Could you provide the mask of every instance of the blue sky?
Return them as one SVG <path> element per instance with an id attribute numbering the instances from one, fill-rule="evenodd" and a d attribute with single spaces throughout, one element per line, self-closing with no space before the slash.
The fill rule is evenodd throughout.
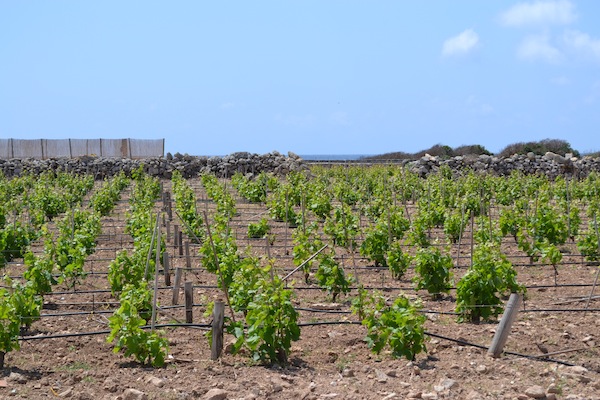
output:
<path id="1" fill-rule="evenodd" d="M 566 139 L 579 151 L 600 150 L 600 0 L 506 1 L 457 0 L 433 1 L 280 0 L 276 1 L 36 1 L 0 0 L 0 138 L 166 138 L 166 151 L 215 156 L 240 151 L 264 153 L 274 150 L 304 154 L 375 154 L 396 151 L 414 152 L 441 143 L 454 147 L 464 144 L 481 144 L 496 153 L 510 143 L 551 138 Z"/>

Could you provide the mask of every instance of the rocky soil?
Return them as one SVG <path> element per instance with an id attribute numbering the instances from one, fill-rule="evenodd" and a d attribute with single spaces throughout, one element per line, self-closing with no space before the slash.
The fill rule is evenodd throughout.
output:
<path id="1" fill-rule="evenodd" d="M 455 304 L 453 293 L 441 299 L 433 299 L 424 292 L 414 292 L 411 271 L 400 281 L 393 280 L 387 270 L 376 268 L 364 259 L 345 254 L 343 262 L 347 272 L 356 274 L 361 283 L 392 298 L 402 292 L 422 299 L 427 318 L 427 352 L 417 356 L 416 360 L 394 359 L 387 351 L 375 356 L 364 343 L 365 330 L 349 311 L 350 296 L 342 297 L 336 304 L 314 284 L 305 285 L 299 276 L 295 284 L 295 304 L 301 308 L 302 338 L 293 344 L 288 366 L 258 366 L 245 354 L 231 355 L 226 350 L 220 360 L 211 362 L 208 342 L 202 329 L 163 327 L 170 344 L 169 361 L 164 368 L 149 368 L 112 351 L 112 345 L 106 342 L 107 318 L 117 305 L 109 292 L 105 271 L 118 250 L 132 247 L 131 239 L 123 232 L 127 196 L 112 214 L 103 219 L 103 231 L 95 254 L 90 257 L 86 267 L 90 274 L 75 290 L 56 291 L 45 297 L 44 317 L 33 325 L 21 344 L 21 350 L 7 354 L 0 382 L 0 398 L 46 399 L 51 398 L 124 400 L 145 399 L 479 399 L 600 399 L 600 362 L 598 357 L 600 298 L 587 299 L 599 267 L 585 264 L 573 243 L 564 245 L 565 258 L 559 267 L 558 286 L 554 286 L 554 268 L 543 264 L 529 265 L 510 238 L 503 245 L 518 270 L 519 282 L 528 286 L 528 294 L 509 336 L 504 355 L 498 358 L 488 357 L 487 351 L 496 330 L 497 323 L 458 323 L 452 314 Z M 238 198 L 238 214 L 233 223 L 240 250 L 250 245 L 254 253 L 276 256 L 278 272 L 282 275 L 292 269 L 290 242 L 291 230 L 281 223 L 272 223 L 277 239 L 267 250 L 264 240 L 253 240 L 245 238 L 246 226 L 264 212 L 264 206 L 247 204 Z M 219 297 L 215 277 L 201 269 L 196 245 L 190 244 L 192 268 L 184 273 L 184 280 L 194 282 L 194 322 L 207 325 L 211 318 L 203 315 L 208 302 Z M 159 324 L 185 320 L 184 308 L 171 308 L 172 288 L 166 287 L 161 276 L 159 301 L 163 308 Z M 174 267 L 185 267 L 186 260 L 173 245 L 172 237 L 168 244 Z M 469 257 L 469 247 L 462 245 L 460 263 L 455 272 L 456 280 L 464 273 Z M 18 260 L 8 266 L 6 274 L 22 273 L 22 264 Z M 198 191 L 198 198 L 202 198 L 199 180 L 190 180 Z M 54 334 L 62 337 L 40 339 Z M 68 336 L 79 333 L 94 333 L 88 335 Z"/>

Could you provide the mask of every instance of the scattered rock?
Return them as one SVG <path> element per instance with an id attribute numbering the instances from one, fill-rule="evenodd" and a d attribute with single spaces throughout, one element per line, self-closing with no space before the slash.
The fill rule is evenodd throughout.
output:
<path id="1" fill-rule="evenodd" d="M 111 377 L 107 377 L 104 382 L 103 389 L 111 393 L 114 393 L 118 390 L 118 386 L 115 380 Z"/>
<path id="2" fill-rule="evenodd" d="M 444 390 L 449 390 L 453 388 L 457 385 L 457 382 L 455 380 L 446 378 L 447 379 L 442 379 L 439 384 L 443 389 Z"/>
<path id="3" fill-rule="evenodd" d="M 146 400 L 148 399 L 147 395 L 143 392 L 136 389 L 130 388 L 129 388 L 124 391 L 123 396 L 123 400 Z"/>
<path id="4" fill-rule="evenodd" d="M 346 378 L 353 377 L 355 376 L 354 370 L 352 368 L 346 367 L 348 368 L 344 368 L 342 372 L 342 376 Z"/>
<path id="5" fill-rule="evenodd" d="M 546 392 L 550 394 L 560 394 L 561 392 L 560 388 L 554 383 L 552 383 L 547 387 Z"/>
<path id="6" fill-rule="evenodd" d="M 227 398 L 228 394 L 228 392 L 222 389 L 217 388 L 213 388 L 208 391 L 202 398 L 204 400 L 223 400 Z"/>
<path id="7" fill-rule="evenodd" d="M 148 376 L 146 379 L 146 383 L 152 384 L 153 385 L 159 388 L 162 388 L 165 384 L 166 383 L 165 380 L 157 377 L 152 376 Z"/>
<path id="8" fill-rule="evenodd" d="M 383 371 L 376 369 L 375 371 L 376 375 L 376 379 L 378 383 L 385 383 L 388 381 L 388 377 Z"/>
<path id="9" fill-rule="evenodd" d="M 58 396 L 58 397 L 63 398 L 68 398 L 72 396 L 73 394 L 73 389 L 74 388 L 70 387 L 65 390 L 59 393 Z"/>
<path id="10" fill-rule="evenodd" d="M 11 372 L 7 379 L 8 382 L 15 382 L 20 384 L 24 384 L 28 381 L 26 376 L 22 374 L 15 372 Z"/>
<path id="11" fill-rule="evenodd" d="M 530 398 L 538 399 L 542 399 L 546 397 L 546 393 L 544 389 L 540 386 L 536 385 L 530 387 L 525 390 L 525 395 L 526 395 Z"/>

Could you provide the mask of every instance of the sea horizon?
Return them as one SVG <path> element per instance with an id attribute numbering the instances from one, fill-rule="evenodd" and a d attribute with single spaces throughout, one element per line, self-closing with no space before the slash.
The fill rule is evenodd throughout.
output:
<path id="1" fill-rule="evenodd" d="M 353 160 L 357 160 L 362 158 L 372 156 L 369 154 L 312 154 L 306 155 L 298 154 L 303 160 L 312 161 L 336 161 Z"/>

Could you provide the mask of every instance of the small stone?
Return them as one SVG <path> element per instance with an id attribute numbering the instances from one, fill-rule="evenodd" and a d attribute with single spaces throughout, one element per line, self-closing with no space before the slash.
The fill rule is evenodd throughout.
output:
<path id="1" fill-rule="evenodd" d="M 389 369 L 391 370 L 386 371 L 386 375 L 390 377 L 397 377 L 397 370 L 393 369 Z"/>
<path id="2" fill-rule="evenodd" d="M 70 387 L 58 394 L 58 397 L 63 398 L 68 398 L 72 396 L 73 392 L 73 388 L 71 387 Z"/>
<path id="3" fill-rule="evenodd" d="M 421 395 L 421 399 L 426 400 L 437 400 L 438 398 L 438 394 L 434 393 L 424 393 Z"/>
<path id="4" fill-rule="evenodd" d="M 105 390 L 111 393 L 115 393 L 118 389 L 118 386 L 114 379 L 110 377 L 108 377 L 104 382 L 104 387 L 103 385 L 104 390 Z"/>
<path id="5" fill-rule="evenodd" d="M 382 400 L 390 400 L 396 398 L 397 394 L 395 393 L 391 393 L 382 398 Z"/>
<path id="6" fill-rule="evenodd" d="M 145 393 L 135 389 L 129 388 L 124 391 L 123 396 L 123 400 L 147 400 L 148 397 Z"/>
<path id="7" fill-rule="evenodd" d="M 342 372 L 342 377 L 348 378 L 350 377 L 354 377 L 355 375 L 354 371 L 350 368 L 344 368 L 344 370 Z"/>
<path id="8" fill-rule="evenodd" d="M 13 372 L 11 372 L 7 379 L 7 381 L 11 382 L 15 382 L 20 384 L 24 384 L 27 383 L 27 377 L 19 373 Z"/>
<path id="9" fill-rule="evenodd" d="M 583 374 L 588 372 L 588 369 L 584 367 L 580 366 L 568 366 L 570 367 L 566 367 L 565 370 L 571 373 L 579 374 Z"/>
<path id="10" fill-rule="evenodd" d="M 385 383 L 388 381 L 388 377 L 385 373 L 380 370 L 377 369 L 375 370 L 376 374 L 376 379 L 378 383 Z"/>
<path id="11" fill-rule="evenodd" d="M 525 393 L 528 397 L 536 399 L 542 399 L 546 397 L 546 395 L 545 391 L 541 386 L 535 385 L 530 387 L 525 390 Z"/>
<path id="12" fill-rule="evenodd" d="M 547 387 L 546 392 L 552 394 L 560 394 L 561 392 L 560 388 L 554 383 L 552 383 Z"/>
<path id="13" fill-rule="evenodd" d="M 456 386 L 457 384 L 457 382 L 455 380 L 451 379 L 442 379 L 439 385 L 443 387 L 445 391 L 446 390 L 449 390 Z"/>
<path id="14" fill-rule="evenodd" d="M 479 364 L 475 369 L 478 373 L 483 374 L 487 373 L 488 371 L 488 369 L 486 365 L 482 364 Z"/>
<path id="15" fill-rule="evenodd" d="M 545 400 L 557 400 L 557 398 L 556 394 L 552 393 L 550 393 L 546 395 Z"/>
<path id="16" fill-rule="evenodd" d="M 410 399 L 418 399 L 422 398 L 422 392 L 420 391 L 411 391 L 407 394 L 407 398 Z"/>
<path id="17" fill-rule="evenodd" d="M 165 384 L 165 380 L 157 377 L 152 376 L 148 376 L 146 379 L 146 383 L 149 383 L 159 388 L 162 388 Z"/>
<path id="18" fill-rule="evenodd" d="M 225 390 L 217 388 L 212 388 L 214 389 L 210 389 L 203 397 L 203 400 L 223 400 L 227 398 L 228 394 Z"/>

